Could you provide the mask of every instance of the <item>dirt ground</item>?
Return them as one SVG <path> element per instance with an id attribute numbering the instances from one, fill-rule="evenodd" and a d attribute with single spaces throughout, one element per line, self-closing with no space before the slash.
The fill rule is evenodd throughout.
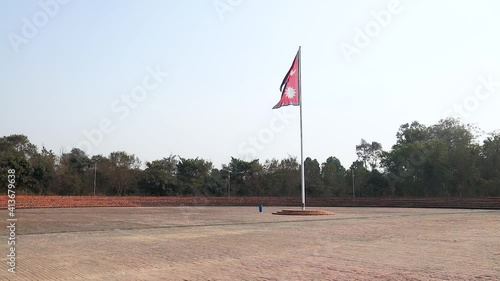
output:
<path id="1" fill-rule="evenodd" d="M 256 207 L 115 207 L 111 208 L 69 208 L 17 210 L 16 235 L 16 274 L 9 273 L 5 262 L 0 274 L 0 280 L 391 280 L 500 280 L 500 210 L 409 209 L 373 208 L 321 208 L 334 212 L 334 216 L 301 217 L 293 216 L 278 216 L 270 214 L 282 208 L 265 207 L 262 214 Z M 7 231 L 3 230 L 0 238 L 4 262 L 8 253 Z M 8 225 L 6 212 L 2 212 L 4 227 Z"/>

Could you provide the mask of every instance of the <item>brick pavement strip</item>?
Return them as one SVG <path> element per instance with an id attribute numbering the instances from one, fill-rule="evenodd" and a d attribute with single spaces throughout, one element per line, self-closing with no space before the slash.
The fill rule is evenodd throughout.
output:
<path id="1" fill-rule="evenodd" d="M 154 207 L 177 206 L 255 206 L 261 203 L 267 206 L 301 206 L 301 198 L 287 197 L 190 197 L 163 196 L 159 197 L 137 196 L 43 196 L 17 195 L 16 209 L 33 208 L 88 207 Z M 358 197 L 354 198 L 348 197 L 337 197 L 319 198 L 309 197 L 307 205 L 311 207 L 394 207 L 417 208 L 451 208 L 474 209 L 500 209 L 500 197 L 492 197 L 470 198 L 466 197 L 454 198 L 370 198 Z M 3 195 L 2 201 L 7 201 L 7 196 Z M 0 206 L 5 209 L 7 206 Z"/>
<path id="2" fill-rule="evenodd" d="M 158 207 L 139 208 L 115 207 L 111 208 L 31 209 L 18 211 L 18 261 L 15 275 L 7 272 L 7 264 L 0 274 L 0 280 L 472 280 L 500 280 L 500 210 L 405 209 L 375 208 L 325 208 L 337 214 L 333 216 L 311 217 L 291 217 L 270 215 L 281 208 L 265 208 L 263 214 L 255 207 Z M 6 235 L 3 231 L 0 239 L 5 241 L 0 248 L 3 253 L 7 253 Z"/>

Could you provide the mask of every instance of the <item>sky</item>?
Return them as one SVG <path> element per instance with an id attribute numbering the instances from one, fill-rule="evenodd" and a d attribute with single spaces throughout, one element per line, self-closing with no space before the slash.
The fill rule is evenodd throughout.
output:
<path id="1" fill-rule="evenodd" d="M 455 116 L 488 132 L 500 129 L 500 38 L 498 34 L 500 1 L 450 1 L 372 0 L 368 1 L 296 0 L 249 0 L 135 1 L 27 0 L 5 2 L 0 13 L 0 121 L 0 136 L 23 133 L 39 148 L 44 146 L 58 154 L 79 147 L 91 155 L 122 151 L 134 154 L 145 163 L 174 154 L 186 158 L 200 157 L 212 161 L 217 168 L 234 157 L 249 160 L 300 156 L 300 111 L 298 105 L 271 110 L 280 98 L 279 87 L 300 45 L 302 50 L 301 63 L 304 156 L 323 162 L 330 156 L 336 156 L 346 168 L 356 159 L 355 147 L 362 139 L 380 142 L 386 151 L 396 142 L 396 133 L 400 125 L 416 120 L 429 126 L 448 116 Z"/>

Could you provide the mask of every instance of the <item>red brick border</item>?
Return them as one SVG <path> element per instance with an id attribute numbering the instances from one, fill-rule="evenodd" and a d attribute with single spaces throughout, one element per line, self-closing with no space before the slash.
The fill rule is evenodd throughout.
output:
<path id="1" fill-rule="evenodd" d="M 265 206 L 301 206 L 301 198 L 285 197 L 182 197 L 167 196 L 163 197 L 121 196 L 41 196 L 19 195 L 16 198 L 16 208 L 20 209 L 27 208 L 55 208 L 78 207 L 137 207 L 184 206 L 257 206 L 262 203 Z M 307 198 L 307 206 L 312 207 L 392 207 L 415 208 L 451 208 L 474 209 L 500 209 L 500 197 L 478 198 L 359 198 L 337 197 L 331 197 L 327 198 Z M 2 200 L 6 204 L 0 204 L 0 208 L 5 209 L 7 205 L 7 196 L 3 195 Z"/>

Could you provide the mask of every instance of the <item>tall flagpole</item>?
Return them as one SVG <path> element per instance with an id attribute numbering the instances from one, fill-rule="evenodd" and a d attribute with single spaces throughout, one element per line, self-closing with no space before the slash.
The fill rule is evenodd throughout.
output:
<path id="1" fill-rule="evenodd" d="M 305 174 L 303 154 L 303 141 L 302 110 L 303 102 L 302 98 L 301 81 L 301 46 L 299 46 L 298 63 L 298 82 L 300 114 L 300 128 L 301 150 L 301 179 L 302 201 L 302 210 L 305 210 L 305 179 L 304 174 Z"/>

